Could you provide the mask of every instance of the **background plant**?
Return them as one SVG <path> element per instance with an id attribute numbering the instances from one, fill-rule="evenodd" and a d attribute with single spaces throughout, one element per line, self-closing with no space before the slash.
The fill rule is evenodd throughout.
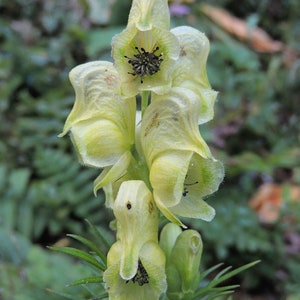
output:
<path id="1" fill-rule="evenodd" d="M 81 289 L 63 288 L 61 273 L 48 268 L 50 264 L 64 264 L 64 269 L 72 268 L 75 277 L 65 276 L 66 283 L 82 277 L 82 267 L 72 261 L 41 250 L 35 244 L 45 246 L 60 240 L 69 232 L 90 234 L 85 218 L 101 229 L 111 218 L 103 208 L 103 196 L 94 197 L 92 193 L 92 179 L 96 175 L 93 170 L 80 168 L 68 139 L 56 138 L 75 98 L 67 77 L 69 70 L 80 63 L 97 59 L 110 59 L 110 38 L 126 24 L 130 1 L 117 1 L 111 6 L 110 1 L 32 1 L 0 1 L 0 71 L 0 112 L 1 116 L 0 141 L 0 223 L 2 232 L 0 236 L 0 296 L 5 299 L 38 299 L 46 295 L 51 299 L 62 299 L 60 295 L 44 292 L 47 287 L 63 293 L 81 295 L 79 299 L 92 297 L 94 291 L 89 287 L 84 294 Z M 287 298 L 298 294 L 297 273 L 300 263 L 298 243 L 299 237 L 299 203 L 290 201 L 288 195 L 283 198 L 284 207 L 275 223 L 262 225 L 256 213 L 249 206 L 249 200 L 256 192 L 258 187 L 265 182 L 299 185 L 300 180 L 299 149 L 299 72 L 299 21 L 300 5 L 295 1 L 262 1 L 258 6 L 252 1 L 245 1 L 244 5 L 237 5 L 236 0 L 208 2 L 225 8 L 251 25 L 257 24 L 263 28 L 274 38 L 284 43 L 293 52 L 260 53 L 231 36 L 202 13 L 199 5 L 203 1 L 195 1 L 188 5 L 190 13 L 184 16 L 172 16 L 173 25 L 187 24 L 207 33 L 212 44 L 208 62 L 208 75 L 214 89 L 220 91 L 214 120 L 209 123 L 207 131 L 202 131 L 218 158 L 226 163 L 226 180 L 212 200 L 217 212 L 216 218 L 210 223 L 198 221 L 189 225 L 200 230 L 205 244 L 203 255 L 204 269 L 221 261 L 236 267 L 259 258 L 263 261 L 252 270 L 243 273 L 234 283 L 240 282 L 244 293 L 271 293 Z M 44 279 L 36 274 L 44 274 Z"/>

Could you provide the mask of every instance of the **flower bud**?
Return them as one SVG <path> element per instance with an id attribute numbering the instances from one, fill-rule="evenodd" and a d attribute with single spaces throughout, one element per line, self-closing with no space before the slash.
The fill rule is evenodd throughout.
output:
<path id="1" fill-rule="evenodd" d="M 169 299 L 190 299 L 199 284 L 200 276 L 199 269 L 203 246 L 200 234 L 194 230 L 187 230 L 180 233 L 181 228 L 174 224 L 167 224 L 163 229 L 160 238 L 160 244 L 167 257 L 166 268 L 168 288 L 167 293 Z"/>

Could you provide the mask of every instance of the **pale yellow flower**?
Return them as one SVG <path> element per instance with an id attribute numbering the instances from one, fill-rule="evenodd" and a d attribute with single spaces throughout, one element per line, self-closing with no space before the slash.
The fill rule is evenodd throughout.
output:
<path id="1" fill-rule="evenodd" d="M 130 151 L 134 144 L 135 130 L 135 117 L 136 103 L 135 98 L 129 98 L 125 99 L 120 96 L 120 78 L 112 63 L 103 61 L 98 61 L 80 65 L 74 68 L 70 73 L 70 79 L 75 91 L 76 97 L 74 105 L 72 110 L 66 121 L 63 131 L 59 136 L 63 136 L 70 131 L 72 141 L 78 154 L 80 162 L 85 165 L 101 168 L 107 167 L 110 168 L 110 175 L 109 179 L 113 181 L 123 174 L 128 166 L 131 158 Z"/>
<path id="2" fill-rule="evenodd" d="M 207 145 L 200 135 L 198 127 L 198 113 L 201 104 L 198 99 L 197 95 L 190 90 L 182 88 L 172 88 L 168 95 L 155 96 L 152 102 L 147 109 L 142 121 L 140 134 L 142 149 L 150 171 L 149 179 L 153 190 L 153 194 L 156 205 L 169 220 L 178 224 L 183 225 L 177 216 L 200 218 L 209 222 L 214 217 L 215 213 L 214 209 L 203 200 L 204 197 L 216 191 L 224 176 L 224 172 L 222 164 L 213 158 Z"/>
<path id="3" fill-rule="evenodd" d="M 170 17 L 167 2 L 166 0 L 134 0 L 132 4 L 127 27 L 124 31 L 114 37 L 112 41 L 112 55 L 115 66 L 119 73 L 122 81 L 121 86 L 122 95 L 126 96 L 133 96 L 143 91 L 153 91 L 161 94 L 166 92 L 171 87 L 171 77 L 172 67 L 179 54 L 179 46 L 176 38 L 169 30 Z"/>
<path id="4" fill-rule="evenodd" d="M 114 203 L 114 212 L 117 223 L 117 241 L 113 245 L 108 253 L 107 260 L 108 267 L 104 274 L 104 279 L 106 287 L 109 293 L 110 299 L 138 299 L 153 300 L 158 299 L 161 294 L 166 291 L 165 258 L 162 250 L 158 245 L 158 220 L 157 209 L 153 200 L 152 195 L 143 181 L 125 181 L 121 185 L 116 199 Z"/>

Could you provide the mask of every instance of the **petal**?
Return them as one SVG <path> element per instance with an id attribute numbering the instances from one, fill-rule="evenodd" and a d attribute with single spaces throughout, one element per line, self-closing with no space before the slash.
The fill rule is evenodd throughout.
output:
<path id="1" fill-rule="evenodd" d="M 122 155 L 116 163 L 112 166 L 104 169 L 100 175 L 95 179 L 94 184 L 94 193 L 96 194 L 97 190 L 98 190 L 104 186 L 115 182 L 125 175 L 128 167 L 132 158 L 131 153 L 128 151 Z"/>
<path id="2" fill-rule="evenodd" d="M 139 279 L 124 280 L 118 273 L 120 265 L 120 260 L 116 259 L 122 255 L 122 248 L 120 247 L 120 243 L 117 242 L 111 249 L 108 256 L 108 268 L 104 273 L 103 277 L 105 282 L 106 289 L 108 290 L 110 299 L 114 299 L 118 300 L 125 299 L 133 299 L 158 300 L 160 295 L 166 291 L 167 283 L 166 285 L 165 264 L 165 257 L 162 250 L 160 248 L 157 243 L 148 243 L 143 246 L 140 253 L 140 261 L 146 271 L 142 275 L 143 277 L 141 282 Z"/>
<path id="3" fill-rule="evenodd" d="M 153 200 L 152 195 L 143 181 L 133 181 L 126 181 L 121 184 L 117 197 L 114 204 L 114 213 L 116 217 L 118 228 L 118 238 L 122 244 L 123 252 L 121 256 L 120 274 L 123 279 L 131 279 L 136 273 L 139 254 L 142 246 L 147 242 L 153 242 L 157 241 L 158 219 L 157 212 Z"/>
<path id="4" fill-rule="evenodd" d="M 76 97 L 73 109 L 67 119 L 62 135 L 64 135 L 69 131 L 73 124 L 79 121 L 86 120 L 94 117 L 111 119 L 109 120 L 116 122 L 123 115 L 124 121 L 122 118 L 121 122 L 125 122 L 127 124 L 130 120 L 125 119 L 125 115 L 129 114 L 135 110 L 134 101 L 130 101 L 126 104 L 130 107 L 124 112 L 124 100 L 119 98 L 120 84 L 119 76 L 112 63 L 103 61 L 96 61 L 80 65 L 71 70 L 70 75 L 69 73 L 70 80 L 75 90 Z"/>
<path id="5" fill-rule="evenodd" d="M 198 115 L 200 103 L 197 95 L 188 89 L 180 88 L 173 88 L 168 95 L 157 96 L 157 95 L 153 96 L 152 102 L 148 107 L 145 112 L 141 127 L 141 136 L 143 149 L 148 165 L 150 165 L 155 157 L 164 151 L 168 151 L 171 149 L 193 151 L 204 157 L 211 157 L 209 149 L 199 132 L 198 125 Z"/>
<path id="6" fill-rule="evenodd" d="M 140 254 L 140 259 L 148 274 L 150 286 L 151 284 L 155 290 L 157 295 L 159 295 L 166 291 L 167 283 L 166 285 L 165 265 L 165 261 L 166 261 L 164 253 L 157 243 L 147 243 L 142 247 Z"/>
<path id="7" fill-rule="evenodd" d="M 166 207 L 172 207 L 178 204 L 182 197 L 183 185 L 188 168 L 190 160 L 193 154 L 192 152 L 188 151 L 178 151 L 174 150 L 166 152 L 158 157 L 154 160 L 150 170 L 150 181 L 153 188 L 154 194 L 154 200 L 158 196 L 163 202 Z"/>
<path id="8" fill-rule="evenodd" d="M 159 156 L 153 163 L 150 170 L 150 181 L 153 188 L 153 196 L 156 204 L 159 209 L 164 215 L 168 219 L 175 224 L 182 227 L 186 227 L 179 219 L 171 210 L 170 208 L 175 206 L 179 203 L 182 196 L 183 189 L 183 185 L 188 168 L 190 160 L 192 156 L 192 152 L 186 151 L 178 151 L 174 150 L 174 151 L 165 152 L 164 155 Z"/>
<path id="9" fill-rule="evenodd" d="M 223 166 L 220 162 L 213 159 L 206 159 L 195 153 L 187 151 L 173 151 L 165 152 L 154 160 L 150 170 L 150 181 L 153 188 L 153 195 L 156 205 L 161 211 L 170 221 L 182 226 L 182 224 L 176 215 L 184 217 L 195 218 L 199 218 L 207 221 L 211 221 L 215 214 L 215 210 L 204 201 L 200 199 L 216 191 L 224 176 L 224 171 Z"/>
<path id="10" fill-rule="evenodd" d="M 209 222 L 214 218 L 215 214 L 215 210 L 204 201 L 201 199 L 186 199 L 181 201 L 178 205 L 169 208 L 169 209 L 173 214 L 178 215 L 182 217 L 194 218 L 201 219 L 205 221 Z"/>
<path id="11" fill-rule="evenodd" d="M 80 157 L 81 163 L 97 167 L 104 167 L 114 164 L 120 157 L 125 152 L 130 149 L 134 142 L 135 130 L 135 108 L 136 110 L 135 98 L 124 99 L 120 97 L 120 82 L 119 77 L 115 69 L 111 63 L 99 61 L 83 64 L 76 67 L 70 72 L 70 80 L 75 90 L 76 98 L 73 108 L 65 124 L 63 132 L 60 136 L 65 135 L 70 129 L 72 140 Z"/>
<path id="12" fill-rule="evenodd" d="M 218 161 L 211 159 L 205 159 L 195 153 L 190 162 L 188 171 L 187 171 L 184 185 L 185 189 L 180 202 L 176 205 L 169 208 L 172 213 L 183 217 L 198 218 L 207 221 L 211 221 L 215 215 L 215 210 L 204 201 L 201 198 L 213 193 L 217 190 L 224 177 L 224 169 L 222 164 Z"/>
<path id="13" fill-rule="evenodd" d="M 181 26 L 173 29 L 171 31 L 177 38 L 181 49 L 179 58 L 176 63 L 173 74 L 173 85 L 178 86 L 184 81 L 188 79 L 195 81 L 199 83 L 205 88 L 211 88 L 207 77 L 206 70 L 206 64 L 209 51 L 209 41 L 205 35 L 205 34 L 201 32 L 194 28 L 187 26 Z"/>
<path id="14" fill-rule="evenodd" d="M 135 26 L 130 26 L 122 32 L 114 37 L 112 41 L 112 57 L 114 58 L 115 66 L 119 73 L 122 80 L 121 87 L 121 92 L 124 97 L 130 97 L 134 96 L 140 92 L 146 90 L 153 91 L 160 94 L 165 92 L 171 87 L 171 74 L 173 65 L 179 54 L 179 46 L 176 37 L 167 30 L 156 27 L 146 31 L 139 31 Z M 139 49 L 143 48 L 148 52 L 153 52 L 157 46 L 159 47 L 158 54 L 162 54 L 163 61 L 160 66 L 160 70 L 154 74 L 143 77 L 143 83 L 141 83 L 141 78 L 137 75 L 132 75 L 133 69 L 131 65 L 126 57 L 133 57 L 138 53 L 136 47 Z"/>
<path id="15" fill-rule="evenodd" d="M 200 106 L 198 120 L 198 124 L 202 124 L 207 122 L 213 119 L 214 115 L 214 106 L 218 93 L 212 89 L 203 87 L 198 83 L 194 81 L 189 80 L 185 80 L 187 81 L 182 82 L 180 86 L 186 88 L 190 89 L 192 91 L 199 97 L 200 101 Z"/>
<path id="16" fill-rule="evenodd" d="M 207 76 L 206 69 L 206 64 L 209 51 L 209 41 L 203 33 L 189 26 L 181 26 L 173 29 L 171 31 L 178 39 L 181 51 L 179 58 L 176 62 L 173 72 L 173 86 L 179 86 L 191 89 L 194 92 L 199 96 L 201 103 L 199 113 L 198 124 L 204 123 L 212 119 L 214 113 L 213 108 L 217 96 L 217 92 L 211 89 Z"/>
<path id="17" fill-rule="evenodd" d="M 124 138 L 123 133 L 117 125 L 109 120 L 93 118 L 86 120 L 77 122 L 72 126 L 71 133 L 71 138 L 79 157 L 80 162 L 85 165 L 101 168 L 112 165 L 117 162 L 122 155 L 129 149 L 131 145 L 128 145 L 128 141 Z"/>
<path id="18" fill-rule="evenodd" d="M 167 1 L 163 0 L 133 0 L 130 12 L 128 21 L 128 25 L 135 25 L 138 29 L 142 31 L 144 30 L 148 30 L 152 28 L 153 24 L 158 27 L 165 29 L 169 29 L 170 23 L 170 15 Z"/>
<path id="19" fill-rule="evenodd" d="M 165 217 L 171 222 L 183 228 L 187 228 L 187 226 L 183 224 L 177 216 L 173 213 L 172 212 L 168 207 L 167 208 L 161 199 L 160 199 L 158 195 L 157 196 L 154 190 L 153 192 L 153 196 L 155 200 L 155 202 L 158 208 Z"/>

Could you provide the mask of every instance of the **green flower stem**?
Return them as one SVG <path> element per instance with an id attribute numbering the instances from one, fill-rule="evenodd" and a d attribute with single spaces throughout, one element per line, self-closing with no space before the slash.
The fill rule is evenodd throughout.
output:
<path id="1" fill-rule="evenodd" d="M 148 105 L 149 97 L 150 92 L 149 91 L 145 91 L 141 93 L 141 107 L 142 119 L 144 114 L 144 113 Z"/>
<path id="2" fill-rule="evenodd" d="M 140 180 L 144 181 L 144 182 L 150 191 L 152 191 L 153 190 L 149 179 L 149 170 L 146 162 L 144 158 L 138 152 L 136 148 L 137 147 L 132 147 L 131 151 L 132 157 L 133 155 L 134 160 L 131 164 L 130 168 L 131 172 L 134 172 L 133 177 Z"/>

